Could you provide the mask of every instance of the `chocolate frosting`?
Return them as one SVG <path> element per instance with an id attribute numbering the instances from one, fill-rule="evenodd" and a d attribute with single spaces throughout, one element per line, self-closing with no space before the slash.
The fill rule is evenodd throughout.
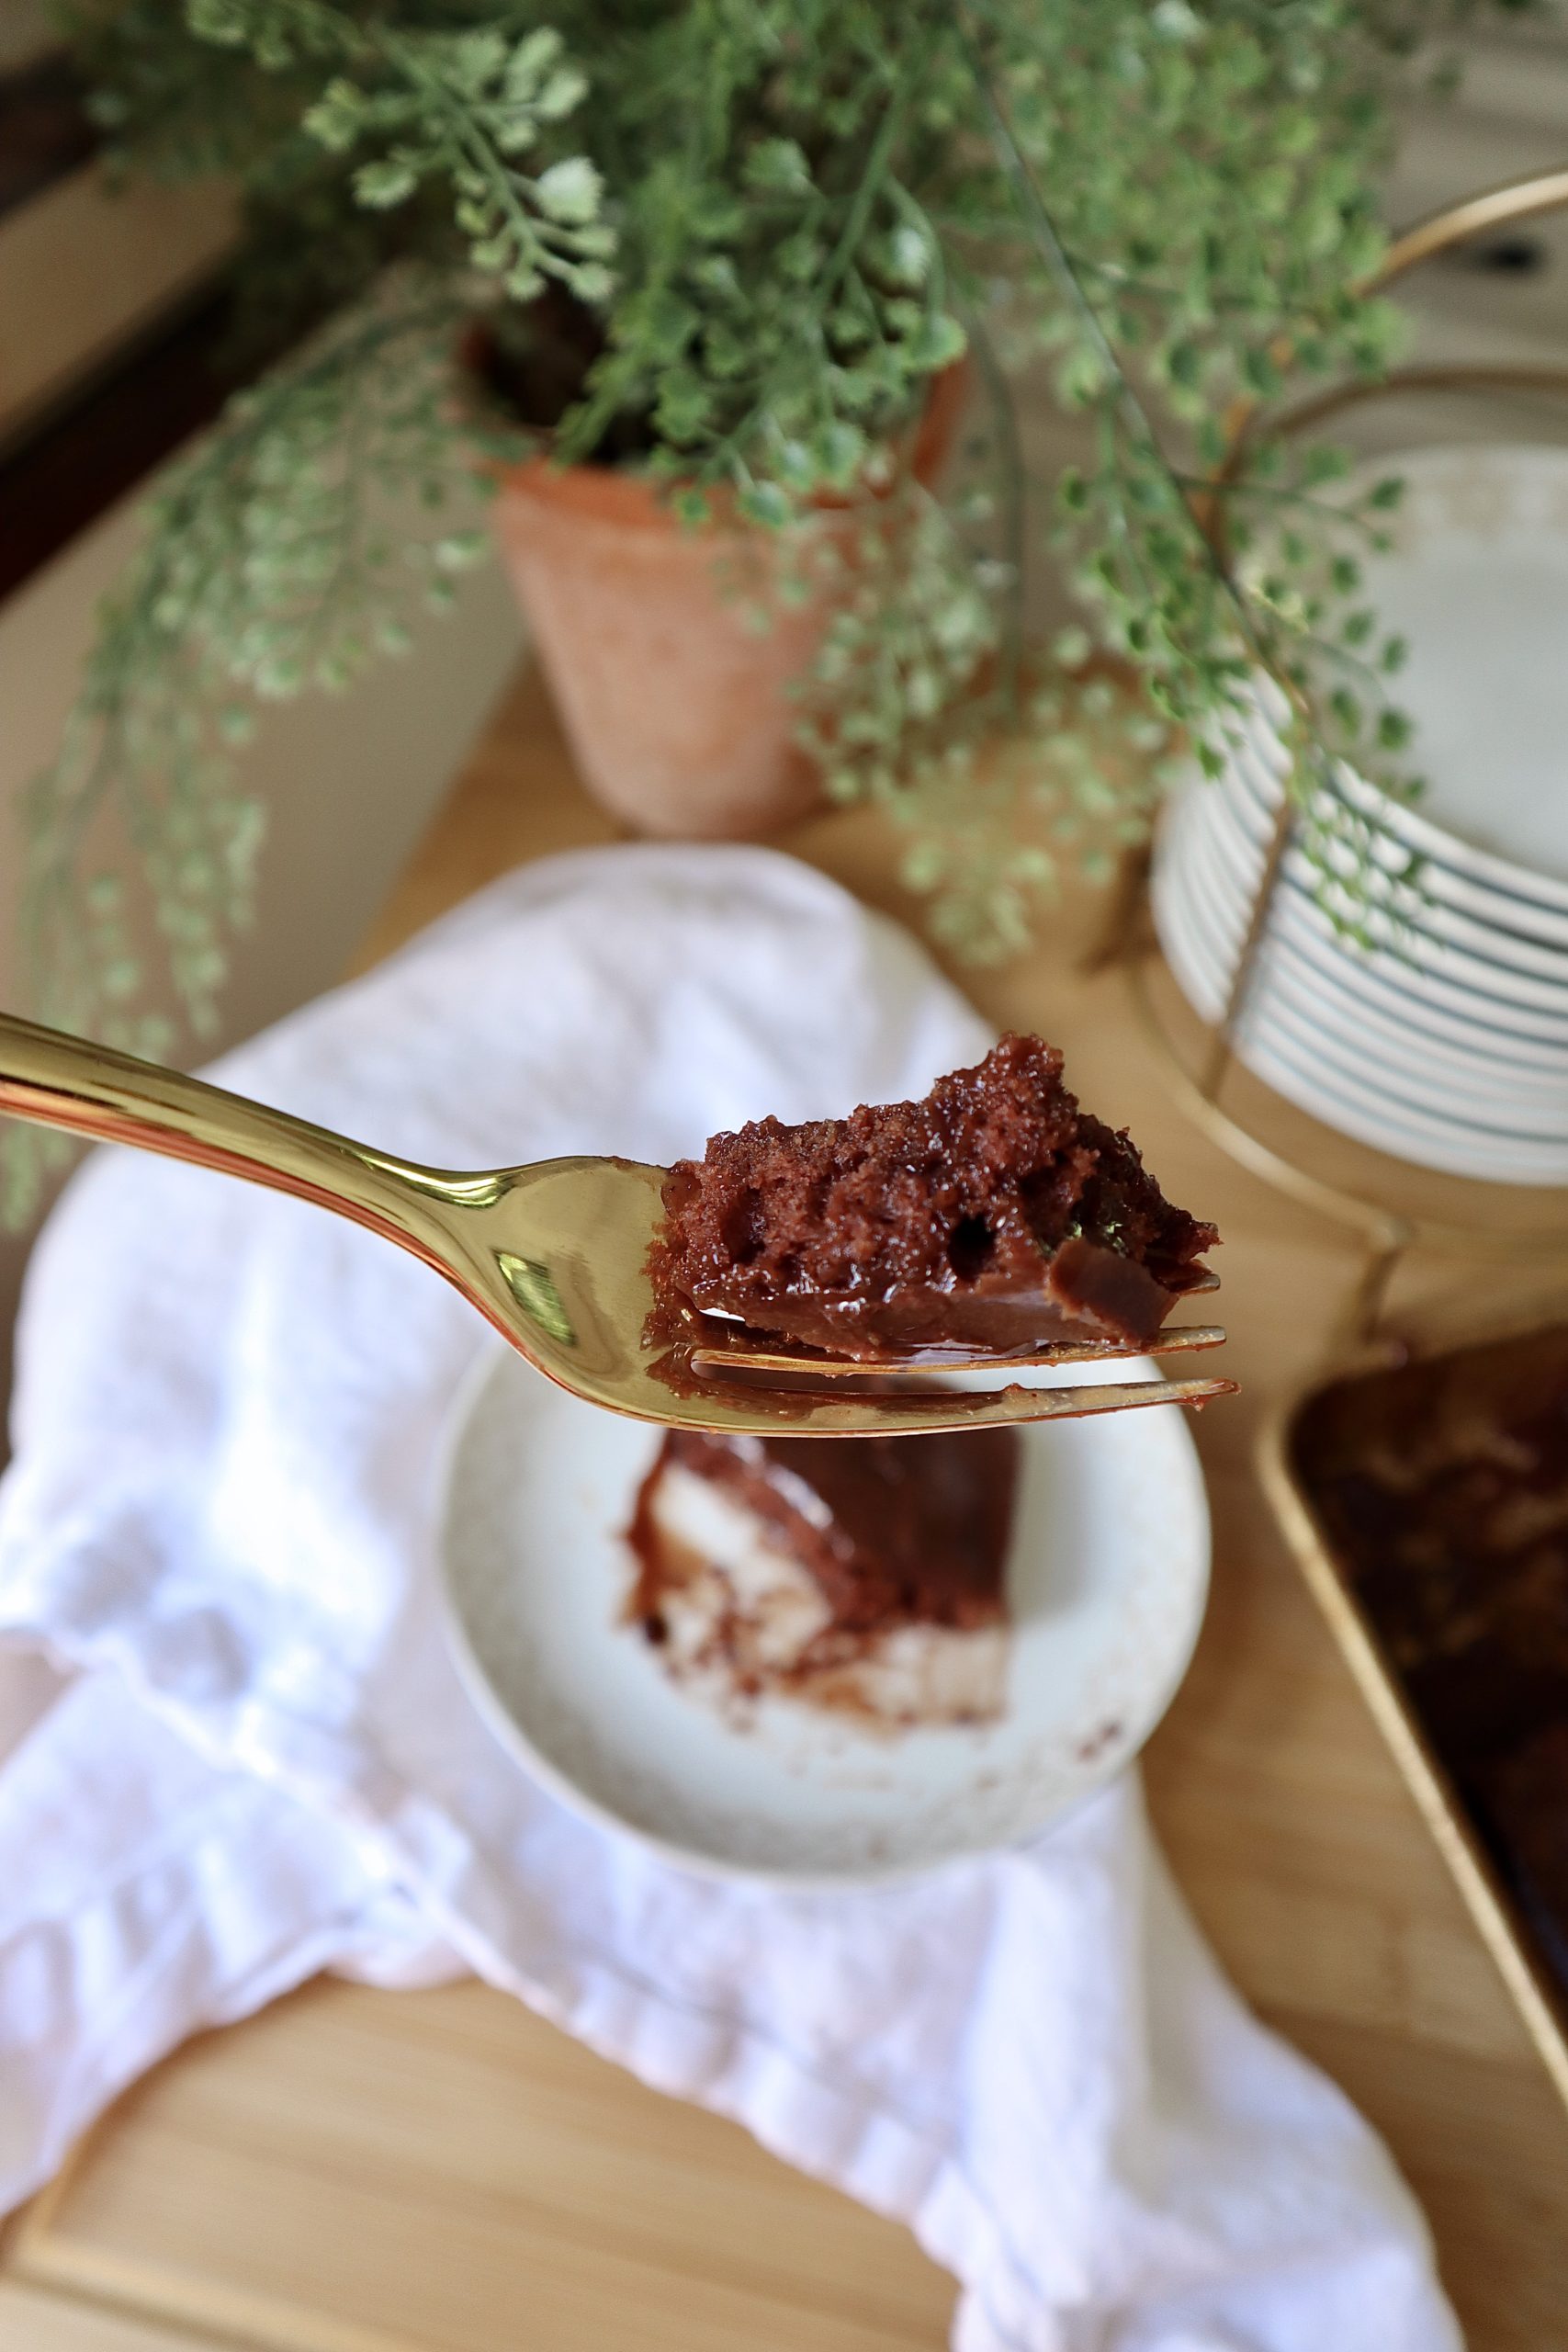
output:
<path id="1" fill-rule="evenodd" d="M 1166 1200 L 1130 1139 L 1082 1111 L 1062 1081 L 1062 1055 L 1037 1038 L 1009 1035 L 978 1066 L 943 1078 L 924 1101 L 856 1109 L 850 1118 L 788 1127 L 771 1118 L 710 1139 L 702 1161 L 678 1161 L 664 1186 L 665 1218 L 649 1266 L 666 1316 L 722 1315 L 750 1328 L 871 1362 L 947 1346 L 969 1352 L 1025 1353 L 1040 1343 L 1072 1337 L 1144 1346 L 1156 1334 L 1176 1297 L 1209 1280 L 1199 1261 L 1218 1234 Z"/>
<path id="2" fill-rule="evenodd" d="M 1351 1583 L 1441 1762 L 1533 1928 L 1568 2003 L 1568 1328 L 1560 1327 L 1333 1384 L 1314 1399 L 1298 1421 L 1293 1441 L 1297 1467 Z"/>
<path id="3" fill-rule="evenodd" d="M 649 1541 L 649 1505 L 657 1481 L 672 1464 L 725 1488 L 763 1522 L 772 1539 L 806 1566 L 823 1592 L 836 1628 L 867 1632 L 913 1621 L 965 1628 L 996 1622 L 1004 1614 L 1004 1578 L 1019 1460 L 1018 1431 L 1006 1427 L 920 1437 L 825 1441 L 670 1430 L 641 1493 L 629 1536 L 643 1570 L 631 1611 L 648 1623 L 658 1611 L 659 1546 Z"/>

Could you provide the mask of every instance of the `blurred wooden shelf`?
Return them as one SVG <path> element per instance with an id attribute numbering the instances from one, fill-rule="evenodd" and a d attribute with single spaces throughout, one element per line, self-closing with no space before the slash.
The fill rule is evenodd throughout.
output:
<path id="1" fill-rule="evenodd" d="M 0 2282 L 0 2344 L 13 2352 L 224 2352 L 217 2339 L 183 2328 L 175 2333 L 156 2323 L 113 2308 L 34 2288 Z"/>
<path id="2" fill-rule="evenodd" d="M 728 2122 L 659 2098 L 486 1987 L 397 1994 L 321 1983 L 254 2019 L 189 2046 L 127 2097 L 0 2246 L 0 2352 L 941 2352 L 953 2290 L 902 2233 L 780 2165 Z M 1260 2012 L 1333 2074 L 1388 2139 L 1427 2209 L 1472 2352 L 1542 2352 L 1568 2339 L 1568 2121 L 1329 1637 L 1273 1532 L 1248 1464 L 1256 1415 L 1319 1353 L 1357 1264 L 1351 1245 L 1221 1159 L 1173 1105 L 1113 973 L 1087 978 L 1072 960 L 1095 910 L 1068 904 L 1037 953 L 964 981 L 989 1019 L 1050 1034 L 1088 1100 L 1134 1127 L 1165 1183 L 1223 1225 L 1227 1363 L 1247 1392 L 1198 1424 L 1215 1514 L 1217 1574 L 1195 1667 L 1146 1760 L 1153 1811 L 1178 1875 L 1228 1969 Z M 514 862 L 615 837 L 581 791 L 537 680 L 525 673 L 498 713 L 366 945 L 368 961 Z M 798 825 L 780 843 L 906 918 L 888 834 L 868 816 L 838 814 Z"/>

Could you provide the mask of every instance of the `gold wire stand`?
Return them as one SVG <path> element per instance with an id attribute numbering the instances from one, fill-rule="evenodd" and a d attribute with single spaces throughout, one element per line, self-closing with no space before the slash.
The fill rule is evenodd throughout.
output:
<path id="1" fill-rule="evenodd" d="M 1363 1343 L 1377 1334 L 1395 1273 L 1406 1254 L 1416 1248 L 1524 1266 L 1568 1253 L 1568 1224 L 1497 1229 L 1402 1211 L 1316 1176 L 1254 1133 L 1219 1099 L 1236 1058 L 1236 1039 L 1299 812 L 1289 795 L 1283 797 L 1220 1019 L 1206 1030 L 1201 1062 L 1191 1069 L 1158 1004 L 1150 981 L 1151 947 L 1145 934 L 1147 857 L 1123 878 L 1111 920 L 1135 1011 L 1163 1065 L 1177 1098 L 1194 1123 L 1233 1159 L 1302 1204 L 1360 1233 L 1367 1251 L 1345 1316 L 1344 1339 Z M 1448 207 L 1400 233 L 1363 292 L 1372 293 L 1427 259 L 1506 223 L 1568 209 L 1567 166 L 1506 182 Z M 1394 369 L 1375 382 L 1337 386 L 1272 417 L 1269 430 L 1296 435 L 1367 399 L 1435 391 L 1506 391 L 1568 394 L 1568 370 L 1518 366 L 1460 365 Z M 1261 418 L 1257 404 L 1239 404 L 1230 419 L 1230 447 L 1201 519 L 1219 554 L 1225 556 L 1224 490 L 1235 479 Z M 1484 1180 L 1470 1180 L 1483 1193 L 1495 1191 Z"/>

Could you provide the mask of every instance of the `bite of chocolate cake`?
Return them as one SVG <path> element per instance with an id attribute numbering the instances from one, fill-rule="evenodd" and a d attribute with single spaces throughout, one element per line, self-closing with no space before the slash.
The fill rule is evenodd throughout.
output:
<path id="1" fill-rule="evenodd" d="M 1008 1035 L 976 1066 L 942 1078 L 922 1102 L 859 1107 L 848 1118 L 786 1126 L 772 1117 L 711 1138 L 702 1159 L 676 1162 L 663 1188 L 664 1216 L 649 1262 L 663 1337 L 714 1316 L 757 1332 L 861 1361 L 1021 1354 L 1061 1340 L 1103 1342 L 1109 1353 L 1147 1347 L 1179 1297 L 1213 1282 L 1200 1260 L 1219 1238 L 1213 1227 L 1168 1204 L 1130 1138 L 1082 1110 L 1063 1081 L 1061 1053 L 1034 1037 Z"/>

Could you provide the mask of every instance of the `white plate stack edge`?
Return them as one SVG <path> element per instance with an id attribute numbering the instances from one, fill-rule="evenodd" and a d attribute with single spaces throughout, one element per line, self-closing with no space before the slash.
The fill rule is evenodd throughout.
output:
<path id="1" fill-rule="evenodd" d="M 1371 799 L 1392 858 L 1415 852 L 1420 865 L 1396 934 L 1369 950 L 1337 929 L 1319 902 L 1319 877 L 1299 844 L 1288 851 L 1238 1024 L 1235 1049 L 1247 1068 L 1297 1106 L 1373 1148 L 1449 1173 L 1526 1185 L 1568 1184 L 1568 448 L 1465 447 L 1423 450 L 1390 462 L 1408 485 L 1392 550 L 1367 564 L 1367 593 L 1385 623 L 1406 633 L 1413 651 L 1398 698 L 1417 721 L 1414 760 L 1431 778 L 1430 797 L 1417 808 Z M 1258 885 L 1283 786 L 1285 754 L 1261 710 L 1214 783 L 1194 774 L 1166 806 L 1157 843 L 1151 898 L 1159 943 L 1184 994 L 1207 1022 L 1221 1016 Z"/>

